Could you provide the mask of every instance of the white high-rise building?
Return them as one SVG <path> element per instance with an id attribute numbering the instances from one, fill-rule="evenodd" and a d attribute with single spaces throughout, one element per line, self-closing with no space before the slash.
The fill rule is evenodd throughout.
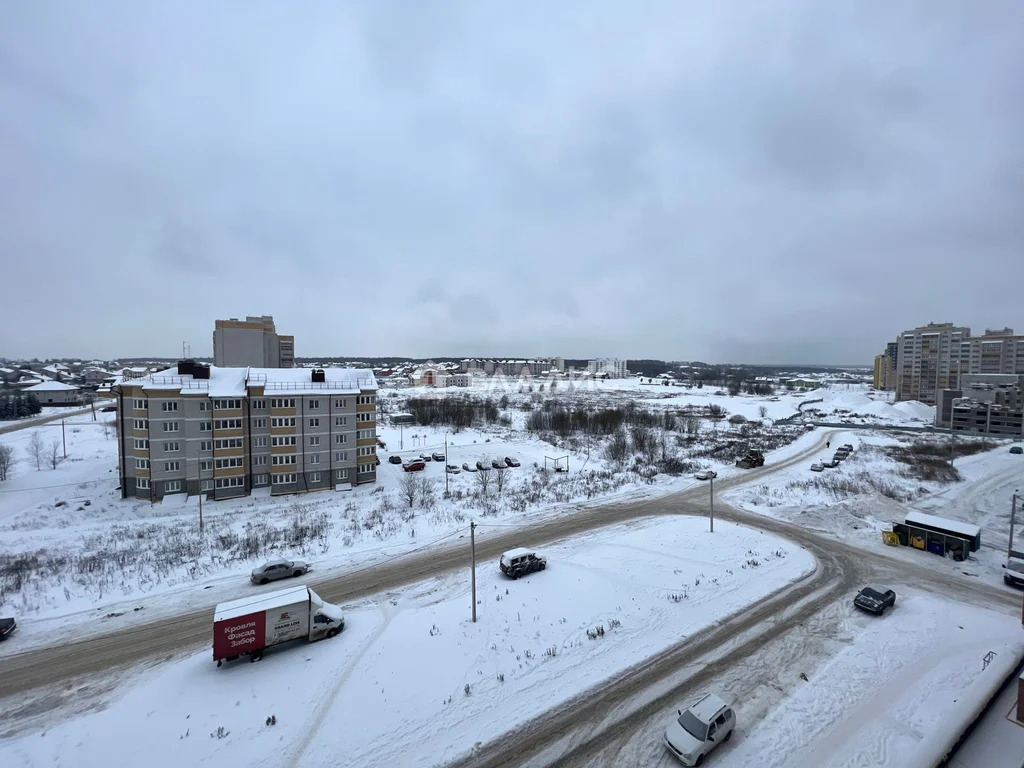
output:
<path id="1" fill-rule="evenodd" d="M 611 378 L 624 378 L 628 375 L 627 362 L 626 360 L 614 358 L 600 358 L 588 361 L 588 373 L 592 375 L 597 374 L 604 374 Z"/>

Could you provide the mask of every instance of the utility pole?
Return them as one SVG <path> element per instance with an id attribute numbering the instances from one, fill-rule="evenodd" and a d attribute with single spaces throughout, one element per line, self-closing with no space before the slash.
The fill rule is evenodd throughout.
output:
<path id="1" fill-rule="evenodd" d="M 449 485 L 448 458 L 447 453 L 447 438 L 448 432 L 446 431 L 444 436 L 445 442 L 445 484 L 446 488 L 445 493 L 445 498 L 450 498 Z"/>
<path id="2" fill-rule="evenodd" d="M 203 513 L 203 492 L 204 491 L 200 490 L 198 498 L 199 498 L 199 526 L 201 534 L 204 530 Z M 200 480 L 200 487 L 201 489 L 202 480 Z"/>
<path id="3" fill-rule="evenodd" d="M 403 434 L 404 430 L 404 426 L 405 425 L 401 424 L 399 425 L 400 429 L 400 450 L 404 449 L 404 436 Z"/>
<path id="4" fill-rule="evenodd" d="M 1014 529 L 1015 525 L 1015 518 L 1017 506 L 1017 501 L 1019 492 L 1016 488 L 1012 497 L 1012 502 L 1010 524 L 1009 533 L 1008 556 L 1013 550 Z"/>
<path id="5" fill-rule="evenodd" d="M 714 531 L 714 477 L 710 477 L 710 532 L 713 533 Z"/>
<path id="6" fill-rule="evenodd" d="M 63 458 L 66 459 L 67 457 L 66 446 L 66 442 L 65 421 L 63 418 L 61 421 L 62 432 L 63 452 Z"/>
<path id="7" fill-rule="evenodd" d="M 476 580 L 475 571 L 475 529 L 476 525 L 475 521 L 471 521 L 471 547 L 472 569 L 471 575 L 472 589 L 472 620 L 475 624 L 477 620 Z"/>

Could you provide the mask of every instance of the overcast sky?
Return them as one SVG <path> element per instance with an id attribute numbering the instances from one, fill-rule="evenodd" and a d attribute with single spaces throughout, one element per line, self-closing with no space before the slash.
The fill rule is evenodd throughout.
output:
<path id="1" fill-rule="evenodd" d="M 931 321 L 1024 328 L 1024 2 L 901 2 L 431 3 L 91 2 L 12 0 L 0 12 L 0 357 L 176 355 L 188 341 L 194 355 L 211 355 L 214 319 L 273 313 L 280 332 L 295 334 L 297 355 L 551 355 L 838 364 L 866 363 L 902 330 Z"/>

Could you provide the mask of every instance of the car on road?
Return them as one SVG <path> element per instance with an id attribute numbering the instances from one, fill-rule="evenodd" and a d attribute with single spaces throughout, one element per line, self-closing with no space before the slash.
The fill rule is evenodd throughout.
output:
<path id="1" fill-rule="evenodd" d="M 462 470 L 466 472 L 476 472 L 478 467 L 467 464 L 468 462 L 464 462 L 462 466 Z"/>
<path id="2" fill-rule="evenodd" d="M 446 460 L 446 456 L 444 452 L 433 452 L 431 456 L 434 461 L 443 462 Z"/>
<path id="3" fill-rule="evenodd" d="M 1020 446 L 1012 446 L 1009 452 L 1012 454 L 1018 454 L 1016 455 L 1024 454 L 1024 449 Z"/>
<path id="4" fill-rule="evenodd" d="M 491 463 L 492 468 L 497 469 L 504 469 L 508 466 L 503 459 L 494 459 Z"/>
<path id="5" fill-rule="evenodd" d="M 810 470 L 814 472 L 822 472 L 824 468 L 824 464 L 821 462 L 816 462 L 811 465 Z"/>
<path id="6" fill-rule="evenodd" d="M 731 739 L 736 723 L 735 715 L 730 705 L 717 695 L 708 693 L 698 699 L 686 710 L 677 710 L 678 716 L 667 726 L 664 738 L 665 745 L 675 758 L 687 766 L 701 766 L 705 756 L 719 744 Z"/>
<path id="7" fill-rule="evenodd" d="M 460 468 L 456 465 L 446 465 L 446 472 L 450 474 L 458 474 L 461 472 Z"/>
<path id="8" fill-rule="evenodd" d="M 476 461 L 476 469 L 479 471 L 489 471 L 492 467 L 481 461 Z"/>
<path id="9" fill-rule="evenodd" d="M 508 467 L 520 467 L 521 465 L 519 461 L 511 457 L 505 457 L 505 462 Z"/>
<path id="10" fill-rule="evenodd" d="M 0 618 L 0 640 L 4 640 L 12 634 L 18 626 L 14 618 Z"/>
<path id="11" fill-rule="evenodd" d="M 407 472 L 416 471 L 421 471 L 425 469 L 426 463 L 421 459 L 412 459 L 403 464 L 403 470 Z"/>
<path id="12" fill-rule="evenodd" d="M 251 581 L 255 584 L 266 584 L 272 581 L 285 578 L 298 577 L 309 572 L 310 566 L 306 562 L 294 560 L 276 560 L 265 563 L 251 571 Z"/>
<path id="13" fill-rule="evenodd" d="M 389 463 L 396 464 L 401 464 L 402 460 L 400 456 L 396 455 L 392 455 L 388 458 Z"/>
<path id="14" fill-rule="evenodd" d="M 854 606 L 877 615 L 882 615 L 887 608 L 895 605 L 896 596 L 894 591 L 883 586 L 877 585 L 869 585 L 860 590 L 854 600 Z"/>
<path id="15" fill-rule="evenodd" d="M 695 479 L 702 480 L 710 480 L 717 477 L 717 472 L 710 470 L 703 470 L 695 474 Z"/>
<path id="16" fill-rule="evenodd" d="M 101 408 L 101 412 L 114 412 L 117 410 L 117 406 L 106 406 Z"/>
<path id="17" fill-rule="evenodd" d="M 546 559 L 537 555 L 534 550 L 523 548 L 517 548 L 503 553 L 499 562 L 500 572 L 513 579 L 518 579 L 523 576 L 538 571 L 546 570 Z"/>

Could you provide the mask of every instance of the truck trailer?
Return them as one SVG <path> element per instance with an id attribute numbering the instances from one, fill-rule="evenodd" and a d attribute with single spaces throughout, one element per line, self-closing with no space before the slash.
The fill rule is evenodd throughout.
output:
<path id="1" fill-rule="evenodd" d="M 297 586 L 286 589 L 252 596 L 216 605 L 214 620 L 213 657 L 219 667 L 224 660 L 231 661 L 246 654 L 252 662 L 259 660 L 267 648 L 301 638 L 312 641 L 335 636 L 344 629 L 345 623 L 341 609 L 325 601 L 309 586 Z"/>

